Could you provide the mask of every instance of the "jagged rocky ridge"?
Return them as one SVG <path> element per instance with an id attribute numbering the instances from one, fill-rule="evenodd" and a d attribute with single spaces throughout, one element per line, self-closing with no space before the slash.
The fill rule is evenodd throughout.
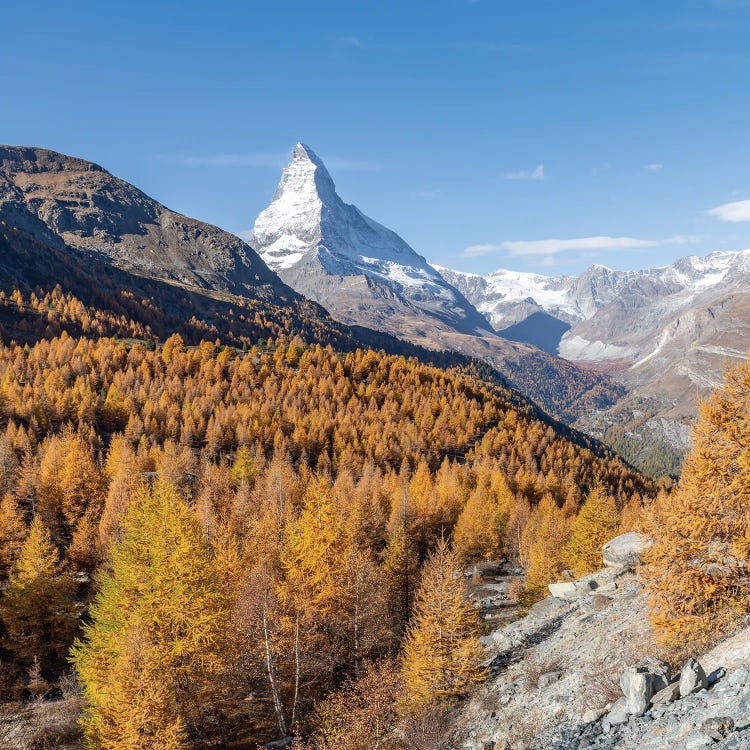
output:
<path id="1" fill-rule="evenodd" d="M 502 373 L 509 382 L 556 416 L 569 421 L 594 408 L 612 404 L 625 393 L 605 376 L 576 367 L 527 344 L 512 342 L 497 335 L 488 322 L 462 294 L 395 233 L 363 214 L 357 207 L 344 203 L 322 161 L 309 147 L 300 143 L 295 147 L 271 201 L 255 220 L 250 242 L 270 267 L 297 292 L 323 305 L 335 319 L 347 324 L 367 326 L 432 349 L 449 349 L 486 361 Z"/>
<path id="2" fill-rule="evenodd" d="M 294 296 L 265 265 L 251 248 L 236 236 L 215 227 L 174 212 L 94 163 L 44 149 L 2 146 L 0 150 L 0 204 L 3 220 L 46 242 L 55 236 L 58 247 L 63 244 L 81 251 L 92 251 L 102 255 L 122 269 L 201 288 L 231 292 L 248 296 Z"/>
<path id="3" fill-rule="evenodd" d="M 750 251 L 713 253 L 705 258 L 687 257 L 665 267 L 641 271 L 615 271 L 600 265 L 593 266 L 579 277 L 549 277 L 501 270 L 484 277 L 441 269 L 441 273 L 464 293 L 503 334 L 529 341 L 544 334 L 561 356 L 611 374 L 628 389 L 629 396 L 612 409 L 588 416 L 579 425 L 605 439 L 641 466 L 661 451 L 665 459 L 655 468 L 675 472 L 689 443 L 690 429 L 698 399 L 720 384 L 725 366 L 743 361 L 750 346 Z"/>

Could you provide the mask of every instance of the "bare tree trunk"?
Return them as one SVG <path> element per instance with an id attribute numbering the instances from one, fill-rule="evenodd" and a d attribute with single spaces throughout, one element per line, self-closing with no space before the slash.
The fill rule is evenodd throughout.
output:
<path id="1" fill-rule="evenodd" d="M 291 726 L 294 727 L 296 723 L 296 719 L 299 691 L 301 667 L 299 640 L 299 613 L 297 613 L 295 623 L 295 643 L 294 647 L 295 655 L 295 685 L 292 711 Z"/>
<path id="2" fill-rule="evenodd" d="M 267 673 L 279 730 L 281 737 L 286 737 L 288 733 L 285 718 L 283 712 L 283 707 L 277 683 L 270 641 L 267 612 L 267 593 L 264 594 L 263 611 L 263 625 Z"/>
<path id="3" fill-rule="evenodd" d="M 355 574 L 354 619 L 354 670 L 355 678 L 359 678 L 360 651 L 359 634 L 359 621 L 361 586 L 360 588 L 362 570 L 356 569 Z"/>

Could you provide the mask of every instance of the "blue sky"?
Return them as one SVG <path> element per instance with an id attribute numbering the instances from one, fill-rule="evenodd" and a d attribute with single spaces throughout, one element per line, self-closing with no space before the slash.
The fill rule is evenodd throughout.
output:
<path id="1" fill-rule="evenodd" d="M 483 273 L 501 267 L 549 273 L 578 272 L 595 261 L 623 269 L 660 265 L 684 255 L 750 246 L 750 0 L 565 0 L 469 0 L 308 2 L 57 2 L 3 2 L 3 43 L 0 49 L 0 142 L 48 147 L 94 160 L 174 209 L 234 231 L 246 230 L 270 199 L 288 150 L 302 139 L 326 161 L 342 197 L 397 232 L 430 261 Z"/>

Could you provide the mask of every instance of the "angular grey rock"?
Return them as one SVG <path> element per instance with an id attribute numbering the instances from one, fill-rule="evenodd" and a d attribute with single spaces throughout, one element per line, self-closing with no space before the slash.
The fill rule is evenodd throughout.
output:
<path id="1" fill-rule="evenodd" d="M 679 681 L 675 681 L 663 689 L 657 692 L 651 699 L 652 706 L 653 705 L 668 703 L 675 701 L 680 697 L 680 685 Z"/>
<path id="2" fill-rule="evenodd" d="M 569 582 L 553 583 L 548 585 L 548 589 L 553 597 L 563 599 L 567 598 L 567 595 L 574 593 L 576 589 L 575 582 Z"/>
<path id="3" fill-rule="evenodd" d="M 582 715 L 581 719 L 582 723 L 587 724 L 592 724 L 596 722 L 603 717 L 606 712 L 606 709 L 589 709 Z"/>
<path id="4" fill-rule="evenodd" d="M 705 672 L 699 662 L 694 659 L 690 659 L 683 667 L 681 672 L 679 684 L 680 697 L 685 697 L 707 687 L 707 678 Z"/>
<path id="5" fill-rule="evenodd" d="M 608 733 L 612 727 L 625 724 L 629 721 L 630 715 L 626 710 L 622 709 L 612 710 L 603 717 L 602 722 L 602 729 Z"/>
<path id="6" fill-rule="evenodd" d="M 642 557 L 646 550 L 652 546 L 653 540 L 649 537 L 638 532 L 628 532 L 614 538 L 602 546 L 603 562 L 605 566 L 614 567 L 634 568 L 642 563 Z"/>
<path id="7" fill-rule="evenodd" d="M 730 733 L 734 731 L 735 723 L 731 717 L 712 717 L 704 721 L 701 727 L 701 731 L 709 737 L 718 742 L 727 737 Z"/>
<path id="8" fill-rule="evenodd" d="M 563 674 L 561 671 L 554 671 L 546 673 L 539 676 L 537 684 L 538 689 L 543 689 L 554 683 L 559 681 Z"/>
<path id="9" fill-rule="evenodd" d="M 654 695 L 668 686 L 671 678 L 671 671 L 668 664 L 654 658 L 647 658 L 638 665 L 627 667 L 620 680 L 620 686 L 627 701 L 626 711 L 633 715 L 641 715 L 647 710 Z"/>

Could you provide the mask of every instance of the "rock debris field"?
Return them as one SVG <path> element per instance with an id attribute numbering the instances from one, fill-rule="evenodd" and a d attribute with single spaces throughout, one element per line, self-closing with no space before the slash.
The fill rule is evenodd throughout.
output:
<path id="1" fill-rule="evenodd" d="M 744 628 L 706 654 L 697 655 L 673 672 L 659 657 L 648 618 L 643 584 L 631 566 L 619 567 L 616 553 L 607 568 L 575 581 L 550 586 L 552 595 L 532 607 L 526 616 L 491 632 L 485 639 L 491 678 L 460 710 L 455 719 L 454 750 L 692 750 L 700 748 L 750 748 L 750 627 Z"/>

